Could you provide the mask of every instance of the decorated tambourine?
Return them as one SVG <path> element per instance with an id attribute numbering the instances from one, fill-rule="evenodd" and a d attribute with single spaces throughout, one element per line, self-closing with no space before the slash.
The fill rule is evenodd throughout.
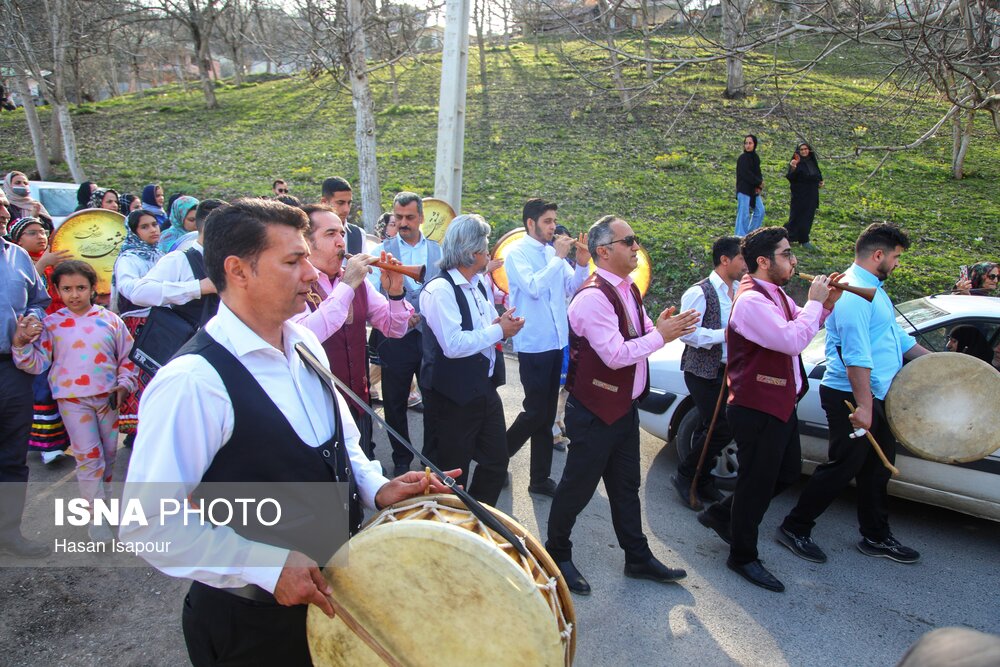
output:
<path id="1" fill-rule="evenodd" d="M 424 219 L 421 228 L 424 237 L 438 243 L 442 243 L 447 227 L 456 216 L 454 209 L 444 200 L 433 198 L 424 198 L 422 202 Z"/>
<path id="2" fill-rule="evenodd" d="M 638 253 L 638 266 L 631 272 L 630 276 L 642 295 L 644 296 L 648 290 L 651 282 L 651 260 L 644 248 L 640 247 Z M 492 259 L 505 259 L 513 244 L 523 238 L 527 231 L 522 227 L 504 234 L 493 248 Z M 509 285 L 505 267 L 501 267 L 492 272 L 494 284 L 504 292 L 509 294 Z M 596 270 L 596 266 L 592 260 L 589 265 L 590 274 Z"/>
<path id="3" fill-rule="evenodd" d="M 54 234 L 52 238 L 52 252 L 69 251 L 71 258 L 86 262 L 94 268 L 98 276 L 97 293 L 103 295 L 110 295 L 113 269 L 122 244 L 127 234 L 124 216 L 116 212 L 104 209 L 86 209 L 69 215 Z"/>

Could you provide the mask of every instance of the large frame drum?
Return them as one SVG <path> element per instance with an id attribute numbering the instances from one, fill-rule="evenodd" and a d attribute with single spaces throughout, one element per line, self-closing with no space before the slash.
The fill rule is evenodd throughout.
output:
<path id="1" fill-rule="evenodd" d="M 124 217 L 119 213 L 103 209 L 86 209 L 73 213 L 67 217 L 52 236 L 51 246 L 54 252 L 69 250 L 73 259 L 85 261 L 94 268 L 98 276 L 97 293 L 103 295 L 110 294 L 113 268 L 122 244 L 127 234 Z"/>
<path id="2" fill-rule="evenodd" d="M 575 647 L 575 616 L 568 587 L 551 557 L 530 533 L 503 512 L 488 507 L 524 543 L 531 557 L 525 558 L 499 535 L 485 526 L 453 495 L 433 495 L 409 499 L 384 510 L 331 559 L 324 571 L 335 599 L 402 664 L 434 666 L 532 667 L 571 665 Z M 309 605 L 307 632 L 314 665 L 384 666 L 384 662 L 338 618 L 329 619 L 317 607 Z"/>

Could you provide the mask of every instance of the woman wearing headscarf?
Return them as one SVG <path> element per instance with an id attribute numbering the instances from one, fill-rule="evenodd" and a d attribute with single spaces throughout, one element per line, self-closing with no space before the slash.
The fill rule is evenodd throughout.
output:
<path id="1" fill-rule="evenodd" d="M 124 193 L 119 196 L 119 211 L 124 217 L 134 210 L 141 209 L 141 199 L 132 193 Z"/>
<path id="2" fill-rule="evenodd" d="M 816 211 L 819 205 L 819 190 L 824 184 L 822 174 L 818 166 L 816 155 L 808 143 L 803 142 L 797 146 L 785 176 L 789 180 L 791 194 L 789 220 L 785 227 L 788 231 L 789 243 L 799 242 L 807 250 L 818 250 L 810 241 L 810 234 Z"/>
<path id="3" fill-rule="evenodd" d="M 758 142 L 756 136 L 749 134 L 744 137 L 744 150 L 737 160 L 736 177 L 737 200 L 738 204 L 735 228 L 735 234 L 741 237 L 760 227 L 762 223 L 765 211 L 761 194 L 763 186 L 763 180 L 760 164 L 760 159 L 756 152 Z"/>
<path id="4" fill-rule="evenodd" d="M 994 296 L 1000 280 L 1000 265 L 993 262 L 984 261 L 975 264 L 968 268 L 968 278 L 960 279 L 955 286 L 955 293 L 971 295 Z"/>
<path id="5" fill-rule="evenodd" d="M 33 385 L 34 416 L 28 442 L 28 449 L 40 452 L 43 462 L 51 463 L 61 457 L 69 445 L 69 439 L 48 381 L 48 371 L 36 376 Z M 49 240 L 51 225 L 42 219 L 33 217 L 17 218 L 10 226 L 8 236 L 9 240 L 23 248 L 31 257 L 52 301 L 46 311 L 48 315 L 64 307 L 58 291 L 52 283 L 51 276 L 54 266 L 68 257 L 68 252 L 53 253 L 50 249 Z"/>
<path id="6" fill-rule="evenodd" d="M 948 351 L 970 355 L 989 363 L 993 360 L 994 352 L 982 331 L 972 325 L 962 325 L 954 328 L 950 331 L 946 346 Z"/>
<path id="7" fill-rule="evenodd" d="M 119 208 L 118 200 L 119 196 L 116 190 L 112 189 L 102 189 L 98 188 L 92 195 L 89 202 L 88 208 L 109 210 L 118 212 Z"/>
<path id="8" fill-rule="evenodd" d="M 133 339 L 137 337 L 139 329 L 147 320 L 149 308 L 136 306 L 131 300 L 133 286 L 142 279 L 163 255 L 157 245 L 161 237 L 159 225 L 152 213 L 142 210 L 130 212 L 126 219 L 128 234 L 122 245 L 113 269 L 111 302 L 114 308 L 120 315 Z M 125 400 L 119 409 L 119 432 L 126 434 L 126 446 L 130 445 L 135 436 L 137 426 L 139 401 L 144 388 L 152 377 L 139 369 L 138 389 Z"/>
<path id="9" fill-rule="evenodd" d="M 174 202 L 170 210 L 170 225 L 163 233 L 160 239 L 159 248 L 165 254 L 172 251 L 184 235 L 196 230 L 195 215 L 199 200 L 189 196 L 180 196 Z"/>
<path id="10" fill-rule="evenodd" d="M 162 230 L 166 229 L 169 219 L 167 212 L 162 208 L 164 201 L 164 193 L 162 187 L 158 184 L 148 184 L 143 189 L 141 197 L 142 205 L 142 210 L 145 210 L 153 214 Z"/>
<path id="11" fill-rule="evenodd" d="M 12 171 L 5 176 L 2 187 L 9 201 L 7 205 L 12 220 L 27 217 L 35 217 L 44 220 L 52 228 L 52 217 L 40 202 L 30 197 L 30 185 L 27 177 L 23 172 Z"/>
<path id="12" fill-rule="evenodd" d="M 94 192 L 98 189 L 96 183 L 89 181 L 84 181 L 79 187 L 76 196 L 78 204 L 74 211 L 78 211 L 90 208 L 90 200 Z"/>

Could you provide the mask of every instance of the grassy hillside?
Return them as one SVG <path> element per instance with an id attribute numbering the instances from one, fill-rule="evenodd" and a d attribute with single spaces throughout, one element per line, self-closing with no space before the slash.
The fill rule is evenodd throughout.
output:
<path id="1" fill-rule="evenodd" d="M 869 143 L 907 143 L 923 133 L 944 110 L 934 97 L 911 106 L 868 92 L 882 77 L 874 51 L 845 52 L 805 74 L 793 92 L 763 84 L 745 101 L 723 101 L 724 73 L 722 64 L 672 75 L 645 106 L 627 117 L 614 111 L 614 99 L 587 86 L 544 45 L 537 58 L 530 44 L 514 44 L 511 49 L 489 48 L 489 106 L 485 107 L 472 51 L 467 112 L 464 211 L 483 213 L 499 234 L 520 224 L 520 208 L 525 198 L 540 194 L 560 202 L 560 219 L 579 231 L 605 213 L 618 213 L 634 226 L 654 260 L 653 304 L 676 302 L 684 288 L 708 271 L 707 251 L 713 238 L 733 230 L 735 165 L 744 132 L 758 135 L 767 191 L 767 225 L 786 221 L 789 192 L 783 173 L 800 132 L 816 146 L 826 181 L 813 238 L 823 252 L 800 255 L 800 267 L 814 271 L 846 268 L 857 232 L 872 221 L 891 220 L 905 225 L 916 242 L 890 287 L 897 298 L 938 291 L 955 281 L 959 265 L 986 258 L 1000 259 L 1000 208 L 996 184 L 1000 169 L 1000 145 L 983 120 L 967 161 L 968 177 L 959 183 L 949 178 L 950 133 L 945 132 L 917 150 L 892 156 L 876 176 L 864 182 L 883 155 L 829 161 L 824 155 L 849 155 L 860 134 Z M 273 177 L 288 178 L 296 195 L 312 200 L 325 176 L 344 175 L 356 182 L 353 115 L 349 94 L 324 82 L 295 77 L 220 88 L 221 110 L 205 111 L 198 91 L 169 87 L 79 108 L 74 115 L 82 161 L 89 177 L 104 185 L 137 192 L 145 182 L 161 181 L 167 190 L 225 197 L 268 192 Z M 387 84 L 376 82 L 380 182 L 385 207 L 400 188 L 432 195 L 440 58 L 432 55 L 410 64 L 399 80 L 401 105 L 392 106 Z M 17 112 L 0 114 L 0 166 L 28 171 L 34 168 L 24 117 Z M 747 67 L 750 81 L 773 65 L 760 59 Z M 779 67 L 792 67 L 796 52 L 778 52 Z M 638 81 L 643 72 L 633 68 L 627 74 Z"/>

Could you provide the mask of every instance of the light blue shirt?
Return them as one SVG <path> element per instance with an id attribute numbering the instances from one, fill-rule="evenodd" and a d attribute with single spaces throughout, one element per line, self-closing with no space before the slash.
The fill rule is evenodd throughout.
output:
<path id="1" fill-rule="evenodd" d="M 27 252 L 17 245 L 0 238 L 0 354 L 10 354 L 18 317 L 24 315 L 33 314 L 41 321 L 45 316 L 45 308 L 50 304 L 51 299 L 46 291 L 44 282 L 37 272 L 33 262 Z"/>
<path id="2" fill-rule="evenodd" d="M 529 236 L 525 236 L 511 248 L 506 257 L 504 266 L 508 279 L 510 291 L 510 305 L 515 308 L 514 315 L 524 318 L 524 328 L 512 339 L 515 352 L 534 353 L 563 349 L 568 343 L 567 299 L 571 298 L 590 274 L 587 265 L 579 266 L 574 270 L 566 260 L 557 256 L 553 246 L 543 244 Z"/>
<path id="3" fill-rule="evenodd" d="M 853 286 L 878 288 L 872 304 L 857 295 L 846 293 L 837 301 L 832 313 L 826 320 L 826 370 L 821 384 L 840 391 L 852 392 L 845 365 L 871 369 L 871 391 L 876 398 L 883 401 L 895 375 L 902 367 L 903 356 L 917 342 L 900 327 L 896 320 L 893 305 L 878 277 L 856 264 L 852 264 L 845 274 L 843 281 Z"/>
<path id="4" fill-rule="evenodd" d="M 416 245 L 412 246 L 399 237 L 399 256 L 395 257 L 405 265 L 427 265 L 428 241 L 420 231 L 420 236 Z M 377 290 L 381 288 L 381 270 L 372 266 L 368 279 Z M 404 280 L 404 286 L 407 292 L 420 290 L 421 284 L 407 276 Z M 377 258 L 384 249 L 385 242 L 371 249 L 370 254 Z"/>

